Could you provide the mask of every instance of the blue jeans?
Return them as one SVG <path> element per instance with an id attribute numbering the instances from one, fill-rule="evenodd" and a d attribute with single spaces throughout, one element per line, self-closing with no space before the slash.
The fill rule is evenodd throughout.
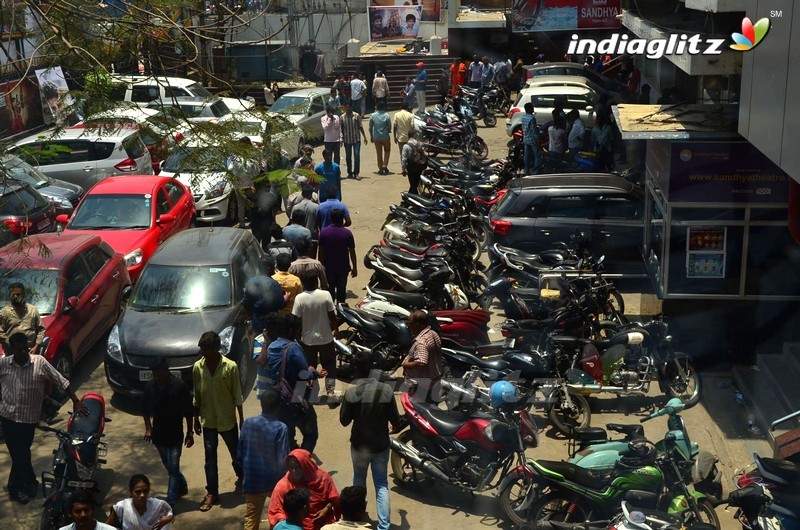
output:
<path id="1" fill-rule="evenodd" d="M 361 143 L 357 142 L 353 144 L 344 143 L 347 169 L 348 176 L 360 175 L 360 151 Z"/>
<path id="2" fill-rule="evenodd" d="M 175 504 L 180 494 L 181 488 L 185 491 L 188 487 L 186 480 L 180 469 L 180 461 L 182 450 L 182 444 L 174 446 L 169 446 L 155 445 L 158 451 L 162 462 L 168 473 L 169 478 L 166 502 L 172 506 Z"/>
<path id="3" fill-rule="evenodd" d="M 388 448 L 380 453 L 374 453 L 358 450 L 351 446 L 351 455 L 354 472 L 353 485 L 366 487 L 367 467 L 371 467 L 373 483 L 376 490 L 378 521 L 377 530 L 390 530 L 390 501 L 388 485 L 388 466 L 390 450 Z"/>
<path id="4" fill-rule="evenodd" d="M 242 472 L 237 460 L 238 440 L 238 429 L 235 425 L 234 428 L 227 431 L 220 431 L 210 428 L 203 428 L 203 435 L 205 458 L 206 489 L 208 493 L 218 497 L 219 493 L 219 481 L 217 456 L 218 438 L 221 436 L 231 456 L 233 468 L 238 479 L 242 476 Z"/>
<path id="5" fill-rule="evenodd" d="M 524 146 L 524 158 L 525 174 L 528 175 L 534 174 L 538 174 L 540 169 L 540 149 L 538 145 L 534 145 L 525 143 Z M 534 159 L 534 164 L 533 173 L 530 166 L 531 159 L 532 155 Z"/>

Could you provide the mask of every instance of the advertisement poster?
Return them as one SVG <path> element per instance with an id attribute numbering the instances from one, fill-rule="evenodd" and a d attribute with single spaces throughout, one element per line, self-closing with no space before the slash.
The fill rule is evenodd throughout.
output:
<path id="1" fill-rule="evenodd" d="M 26 130 L 41 126 L 43 122 L 39 91 L 37 85 L 28 78 L 20 82 L 19 80 L 0 84 L 0 91 L 4 105 L 0 107 L 0 137 L 4 138 L 25 132 Z"/>
<path id="2" fill-rule="evenodd" d="M 369 4 L 370 8 L 370 16 L 372 7 L 401 7 L 411 9 L 419 8 L 421 11 L 421 16 L 417 17 L 417 21 L 434 22 L 440 21 L 440 13 L 441 5 L 440 0 L 370 0 Z M 384 24 L 387 22 L 384 19 Z"/>
<path id="3" fill-rule="evenodd" d="M 725 278 L 726 249 L 726 227 L 689 227 L 687 236 L 687 278 Z"/>
<path id="4" fill-rule="evenodd" d="M 607 28 L 621 28 L 621 23 L 617 16 L 621 13 L 620 0 L 516 0 L 513 7 L 512 22 L 512 32 L 523 32 L 571 30 Z"/>
<path id="5" fill-rule="evenodd" d="M 419 25 L 421 14 L 421 7 L 405 7 L 392 6 L 388 7 L 369 7 L 370 33 L 370 42 L 391 41 L 416 38 L 419 31 Z"/>
<path id="6" fill-rule="evenodd" d="M 56 124 L 61 124 L 65 108 L 73 103 L 72 97 L 68 95 L 69 89 L 61 68 L 62 67 L 53 67 L 55 68 L 35 70 L 35 73 L 39 82 L 39 86 L 42 110 L 45 124 L 49 125 Z"/>

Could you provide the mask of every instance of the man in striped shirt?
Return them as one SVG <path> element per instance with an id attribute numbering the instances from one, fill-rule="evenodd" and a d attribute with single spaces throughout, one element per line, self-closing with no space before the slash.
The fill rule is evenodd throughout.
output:
<path id="1" fill-rule="evenodd" d="M 433 401 L 432 391 L 442 378 L 443 374 L 443 358 L 441 348 L 441 340 L 438 334 L 428 325 L 428 315 L 424 311 L 416 310 L 409 315 L 407 323 L 411 335 L 415 337 L 408 354 L 402 363 L 405 379 L 415 381 L 418 386 L 415 394 L 418 398 Z"/>
<path id="2" fill-rule="evenodd" d="M 30 355 L 28 347 L 28 338 L 25 333 L 17 332 L 9 337 L 9 349 L 4 357 L 0 359 L 0 387 L 2 394 L 0 405 L 0 421 L 12 463 L 8 481 L 8 491 L 11 499 L 25 505 L 36 492 L 37 484 L 31 461 L 31 448 L 37 423 L 41 417 L 46 383 L 52 383 L 54 387 L 67 392 L 73 403 L 74 414 L 87 414 L 87 410 L 70 387 L 68 381 L 41 355 Z"/>
<path id="3" fill-rule="evenodd" d="M 343 141 L 345 149 L 347 169 L 347 178 L 354 178 L 360 181 L 360 153 L 361 139 L 363 136 L 363 143 L 367 145 L 367 140 L 365 132 L 361 123 L 361 116 L 353 111 L 351 102 L 345 105 L 345 113 L 341 118 L 341 124 Z"/>

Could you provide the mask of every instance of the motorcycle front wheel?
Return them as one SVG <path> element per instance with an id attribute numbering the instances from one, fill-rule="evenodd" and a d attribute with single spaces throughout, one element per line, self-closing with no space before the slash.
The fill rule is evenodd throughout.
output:
<path id="1" fill-rule="evenodd" d="M 668 360 L 661 375 L 660 386 L 662 390 L 668 397 L 673 398 L 677 397 L 685 404 L 686 408 L 692 407 L 699 402 L 702 385 L 701 377 L 690 358 L 687 354 L 680 352 L 674 352 Z"/>
<path id="2" fill-rule="evenodd" d="M 698 501 L 697 502 L 700 519 L 701 522 L 714 526 L 718 529 L 720 528 L 720 522 L 713 505 L 712 502 L 707 499 L 703 499 Z"/>
<path id="3" fill-rule="evenodd" d="M 515 527 L 523 525 L 531 521 L 532 509 L 539 493 L 539 489 L 535 489 L 535 479 L 526 473 L 520 472 L 515 474 L 514 480 L 499 492 L 499 500 L 504 514 L 507 520 L 512 523 Z"/>
<path id="4" fill-rule="evenodd" d="M 565 392 L 563 388 L 557 388 L 551 396 L 552 404 L 548 412 L 548 417 L 558 432 L 568 437 L 572 437 L 575 429 L 589 427 L 591 419 L 591 412 L 589 404 L 584 396 L 570 393 L 571 407 L 567 404 Z"/>
<path id="5" fill-rule="evenodd" d="M 487 112 L 487 113 L 483 120 L 485 126 L 490 127 L 494 127 L 497 123 L 497 119 L 496 115 L 492 112 Z"/>
<path id="6" fill-rule="evenodd" d="M 554 492 L 541 497 L 538 501 L 534 503 L 529 512 L 531 517 L 527 520 L 531 523 L 532 530 L 543 530 L 544 526 L 539 523 L 542 521 L 551 521 L 573 523 L 579 523 L 587 520 L 588 514 L 584 508 L 574 500 L 574 495 L 558 492 Z"/>
<path id="7" fill-rule="evenodd" d="M 476 136 L 469 143 L 468 147 L 470 154 L 480 160 L 485 160 L 488 156 L 489 151 L 488 146 L 485 141 L 481 138 Z"/>
<path id="8" fill-rule="evenodd" d="M 390 456 L 390 464 L 395 480 L 400 486 L 415 489 L 425 488 L 430 486 L 434 483 L 434 479 L 426 475 L 421 471 L 415 468 L 400 454 L 392 449 Z M 422 448 L 415 446 L 410 431 L 406 430 L 399 435 L 397 439 L 400 443 L 406 444 L 411 446 L 418 450 Z"/>

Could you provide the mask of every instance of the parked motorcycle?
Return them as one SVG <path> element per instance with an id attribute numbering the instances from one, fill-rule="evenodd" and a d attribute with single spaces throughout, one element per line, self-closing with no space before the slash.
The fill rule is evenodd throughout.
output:
<path id="1" fill-rule="evenodd" d="M 338 359 L 342 365 L 351 365 L 354 349 L 361 349 L 371 352 L 374 366 L 380 370 L 391 372 L 397 369 L 410 348 L 412 338 L 405 319 L 398 315 L 390 314 L 384 314 L 381 319 L 375 320 L 363 314 L 360 310 L 351 308 L 340 302 L 337 306 L 337 312 L 340 324 L 346 324 L 345 328 L 340 331 L 340 339 L 334 341 L 336 346 Z"/>
<path id="2" fill-rule="evenodd" d="M 97 484 L 93 477 L 97 470 L 106 462 L 107 444 L 101 441 L 104 436 L 105 423 L 111 420 L 105 417 L 105 401 L 102 395 L 89 391 L 80 400 L 89 412 L 85 415 L 72 415 L 68 421 L 66 432 L 39 423 L 38 428 L 46 432 L 54 433 L 58 439 L 58 447 L 54 451 L 52 472 L 42 472 L 41 479 L 45 500 L 41 521 L 41 530 L 56 530 L 69 524 L 65 509 L 73 495 L 81 491 L 96 492 Z"/>

